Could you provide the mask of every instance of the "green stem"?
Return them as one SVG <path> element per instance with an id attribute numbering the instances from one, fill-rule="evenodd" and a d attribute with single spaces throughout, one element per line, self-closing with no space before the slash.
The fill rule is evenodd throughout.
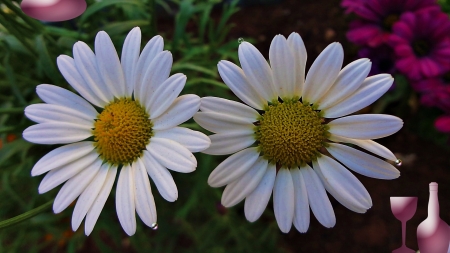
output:
<path id="1" fill-rule="evenodd" d="M 52 204 L 54 200 L 52 200 L 36 208 L 24 213 L 7 220 L 0 222 L 0 229 L 9 227 L 14 225 L 31 218 L 47 210 Z"/>
<path id="2" fill-rule="evenodd" d="M 23 107 L 14 107 L 10 108 L 0 108 L 0 113 L 2 114 L 6 114 L 11 113 L 9 114 L 18 113 L 24 113 L 24 109 L 26 108 Z"/>
<path id="3" fill-rule="evenodd" d="M 14 127 L 8 126 L 10 127 L 0 127 L 0 133 L 11 132 L 16 128 Z"/>
<path id="4" fill-rule="evenodd" d="M 156 35 L 157 35 L 156 17 L 156 9 L 155 11 L 156 5 L 155 0 L 148 0 L 148 9 L 151 16 L 150 19 L 150 36 L 152 37 Z"/>

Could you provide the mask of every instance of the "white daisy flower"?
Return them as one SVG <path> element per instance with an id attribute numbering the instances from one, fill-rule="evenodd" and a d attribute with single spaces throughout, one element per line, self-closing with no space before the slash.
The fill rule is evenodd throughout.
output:
<path id="1" fill-rule="evenodd" d="M 161 36 L 155 36 L 149 41 L 140 55 L 141 32 L 137 26 L 126 36 L 120 61 L 110 37 L 103 31 L 99 32 L 95 39 L 95 54 L 84 42 L 76 42 L 73 48 L 73 58 L 63 54 L 57 58 L 58 67 L 66 80 L 82 97 L 62 88 L 47 84 L 37 86 L 37 94 L 46 103 L 30 105 L 25 110 L 26 116 L 39 124 L 28 127 L 23 133 L 23 137 L 30 142 L 41 144 L 68 144 L 55 149 L 40 159 L 33 168 L 31 174 L 35 176 L 47 173 L 39 186 L 39 194 L 47 192 L 65 182 L 55 199 L 53 209 L 56 214 L 63 211 L 79 196 L 72 217 L 72 227 L 75 232 L 85 217 L 85 232 L 87 236 L 91 233 L 111 190 L 118 170 L 120 170 L 116 192 L 116 205 L 118 218 L 127 235 L 133 235 L 136 230 L 135 211 L 147 226 L 156 227 L 157 218 L 155 205 L 150 186 L 149 175 L 164 199 L 171 202 L 175 201 L 178 196 L 177 188 L 169 170 L 184 173 L 195 171 L 197 162 L 192 153 L 206 149 L 210 143 L 209 138 L 202 133 L 178 126 L 189 119 L 199 110 L 200 98 L 195 95 L 178 96 L 185 85 L 186 76 L 182 74 L 175 74 L 169 77 L 172 65 L 172 54 L 163 50 L 163 40 Z"/>
<path id="2" fill-rule="evenodd" d="M 203 152 L 207 154 L 220 155 L 233 154 L 221 163 L 209 176 L 208 183 L 213 187 L 226 186 L 222 196 L 222 204 L 226 207 L 234 206 L 245 198 L 245 216 L 252 223 L 260 217 L 267 205 L 273 190 L 273 200 L 275 217 L 281 231 L 285 233 L 290 231 L 292 222 L 299 232 L 307 232 L 310 220 L 310 208 L 317 219 L 324 227 L 333 227 L 336 221 L 333 209 L 327 196 L 326 190 L 343 205 L 354 212 L 363 213 L 372 206 L 371 197 L 363 185 L 347 168 L 365 176 L 382 179 L 393 179 L 399 177 L 399 171 L 388 162 L 342 143 L 355 145 L 385 159 L 396 161 L 396 157 L 385 147 L 371 140 L 388 136 L 398 131 L 403 125 L 402 120 L 394 116 L 377 114 L 349 115 L 371 104 L 389 89 L 394 79 L 389 74 L 382 74 L 366 78 L 372 65 L 367 58 L 354 61 L 341 70 L 343 59 L 343 50 L 340 43 L 332 43 L 322 52 L 312 65 L 305 80 L 306 49 L 300 36 L 293 32 L 287 39 L 281 35 L 276 36 L 271 43 L 269 54 L 270 66 L 258 50 L 251 43 L 241 42 L 238 53 L 242 69 L 228 61 L 219 61 L 218 68 L 222 79 L 244 104 L 216 97 L 203 97 L 200 110 L 193 118 L 199 125 L 215 134 L 210 136 L 211 146 Z"/>

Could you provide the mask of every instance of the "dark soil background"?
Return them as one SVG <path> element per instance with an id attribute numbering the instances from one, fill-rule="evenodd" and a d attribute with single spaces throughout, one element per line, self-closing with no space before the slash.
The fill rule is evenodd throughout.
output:
<path id="1" fill-rule="evenodd" d="M 399 169 L 402 175 L 396 180 L 379 180 L 356 175 L 365 186 L 371 195 L 374 206 L 364 214 L 355 213 L 347 209 L 330 196 L 335 211 L 337 223 L 335 227 L 330 229 L 325 228 L 311 215 L 310 227 L 307 233 L 301 234 L 293 227 L 289 233 L 281 236 L 281 247 L 291 252 L 361 252 L 374 253 L 389 252 L 401 246 L 401 223 L 392 215 L 390 207 L 390 196 L 418 196 L 417 210 L 413 218 L 407 222 L 406 246 L 417 251 L 416 228 L 427 216 L 427 209 L 429 193 L 428 184 L 436 181 L 439 185 L 440 215 L 443 220 L 450 224 L 450 152 L 446 149 L 420 137 L 408 130 L 413 125 L 419 123 L 412 120 L 413 116 L 404 118 L 405 124 L 404 128 L 394 135 L 377 141 L 387 147 L 403 160 L 403 164 Z M 245 6 L 230 19 L 235 25 L 231 31 L 231 38 L 252 38 L 256 40 L 255 45 L 267 59 L 271 40 L 276 34 L 281 34 L 287 37 L 291 32 L 297 32 L 302 36 L 308 53 L 308 68 L 321 51 L 330 43 L 336 41 L 342 43 L 345 51 L 344 65 L 356 59 L 357 48 L 347 41 L 345 34 L 351 17 L 345 14 L 338 0 L 284 0 L 274 4 Z"/>

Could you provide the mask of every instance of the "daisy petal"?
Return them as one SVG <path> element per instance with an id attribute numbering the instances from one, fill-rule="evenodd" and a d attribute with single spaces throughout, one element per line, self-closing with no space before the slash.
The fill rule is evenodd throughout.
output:
<path id="1" fill-rule="evenodd" d="M 91 126 L 70 123 L 52 122 L 44 123 L 33 125 L 24 130 L 23 134 L 23 138 L 30 142 L 40 144 L 63 144 L 76 142 L 81 141 L 93 135 L 92 134 Z"/>
<path id="2" fill-rule="evenodd" d="M 26 107 L 24 112 L 27 117 L 31 120 L 38 123 L 57 122 L 66 123 L 70 123 L 84 125 L 93 128 L 93 124 L 95 117 L 93 118 L 87 113 L 64 106 L 59 105 L 49 104 L 41 103 L 43 104 L 33 104 Z"/>
<path id="3" fill-rule="evenodd" d="M 78 229 L 82 221 L 93 204 L 100 192 L 102 187 L 104 184 L 107 177 L 110 165 L 106 164 L 102 164 L 98 172 L 86 188 L 81 194 L 75 206 L 72 217 L 72 230 L 75 231 Z"/>
<path id="4" fill-rule="evenodd" d="M 163 138 L 175 141 L 179 143 L 185 147 L 191 152 L 200 152 L 206 149 L 210 146 L 211 142 L 209 137 L 202 133 L 201 132 L 182 127 L 176 127 L 168 129 L 159 131 L 154 131 L 154 138 Z"/>
<path id="5" fill-rule="evenodd" d="M 283 233 L 288 233 L 290 230 L 293 222 L 295 205 L 294 203 L 295 199 L 294 194 L 294 187 L 291 175 L 288 169 L 282 168 L 278 171 L 273 190 L 273 200 L 275 217 L 277 222 L 280 229 Z"/>
<path id="6" fill-rule="evenodd" d="M 125 80 L 121 65 L 117 53 L 111 40 L 108 34 L 104 31 L 100 31 L 96 36 L 95 41 L 95 46 L 96 60 L 99 73 L 104 83 L 111 91 L 116 98 L 120 98 L 126 96 L 126 87 Z"/>
<path id="7" fill-rule="evenodd" d="M 135 172 L 130 165 L 124 165 L 121 170 L 119 176 L 117 184 L 116 197 L 116 209 L 119 221 L 124 230 L 129 236 L 133 235 L 136 231 L 135 204 L 136 206 L 135 195 L 135 190 L 137 187 L 135 180 Z"/>
<path id="8" fill-rule="evenodd" d="M 163 113 L 172 105 L 174 101 L 178 96 L 183 88 L 186 82 L 186 76 L 183 74 L 176 74 L 166 79 L 162 84 L 158 86 L 154 93 L 147 101 L 146 106 L 148 109 L 151 119 L 157 118 Z"/>
<path id="9" fill-rule="evenodd" d="M 202 127 L 212 132 L 217 133 L 225 133 L 231 131 L 239 131 L 239 132 L 251 130 L 255 127 L 252 122 L 246 119 L 226 114 L 211 112 L 197 112 L 193 117 L 195 121 Z"/>
<path id="10" fill-rule="evenodd" d="M 186 148 L 177 142 L 169 139 L 159 138 L 153 137 L 147 147 L 148 152 L 161 164 L 171 170 L 183 173 L 188 173 L 194 171 L 197 165 L 197 162 L 193 154 Z"/>
<path id="11" fill-rule="evenodd" d="M 221 202 L 223 206 L 228 207 L 232 207 L 240 202 L 255 190 L 255 189 L 260 183 L 267 170 L 268 165 L 268 161 L 261 157 L 259 157 L 249 170 L 241 177 L 227 185 L 222 195 Z"/>
<path id="12" fill-rule="evenodd" d="M 248 221 L 253 222 L 257 220 L 262 214 L 266 208 L 270 199 L 272 192 L 276 176 L 276 170 L 275 165 L 271 165 L 269 164 L 267 169 L 265 172 L 264 176 L 255 190 L 246 197 L 245 202 L 244 208 L 245 216 Z"/>
<path id="13" fill-rule="evenodd" d="M 157 217 L 156 208 L 153 196 L 151 191 L 150 182 L 145 168 L 143 163 L 141 159 L 138 159 L 133 165 L 134 175 L 135 189 L 136 189 L 135 193 L 136 211 L 141 219 L 147 226 L 151 227 L 157 221 Z"/>
<path id="14" fill-rule="evenodd" d="M 380 75 L 371 76 L 365 79 L 360 88 L 354 93 L 338 103 L 329 108 L 323 107 L 324 117 L 327 118 L 335 118 L 344 116 L 353 113 L 366 107 L 371 104 L 379 98 L 391 87 L 394 80 L 389 74 L 378 74 Z"/>
<path id="15" fill-rule="evenodd" d="M 221 98 L 215 97 L 202 97 L 201 100 L 200 110 L 203 112 L 212 112 L 225 114 L 242 118 L 248 120 L 248 122 L 255 122 L 260 115 L 256 110 L 248 106 L 241 103 Z"/>
<path id="16" fill-rule="evenodd" d="M 68 180 L 63 186 L 58 193 L 55 199 L 53 206 L 53 210 L 55 214 L 59 213 L 69 206 L 86 188 L 90 183 L 97 173 L 101 166 L 102 162 L 99 158 L 96 161 Z"/>
<path id="17" fill-rule="evenodd" d="M 198 110 L 200 106 L 200 99 L 197 95 L 190 94 L 184 95 L 177 98 L 169 108 L 160 116 L 152 120 L 154 125 L 153 128 L 155 130 L 160 130 L 172 128 L 190 119 Z"/>
<path id="18" fill-rule="evenodd" d="M 292 97 L 295 93 L 295 84 L 296 76 L 295 61 L 293 53 L 289 46 L 287 41 L 285 37 L 281 35 L 276 35 L 271 43 L 269 51 L 270 66 L 271 66 L 273 74 L 273 82 L 277 90 L 277 94 L 282 98 Z"/>
<path id="19" fill-rule="evenodd" d="M 295 210 L 293 223 L 297 230 L 302 233 L 306 233 L 309 227 L 310 221 L 310 214 L 308 198 L 306 185 L 303 177 L 298 168 L 294 168 L 290 170 L 293 183 L 295 200 L 294 202 L 295 206 Z"/>
<path id="20" fill-rule="evenodd" d="M 250 129 L 246 130 L 225 132 L 211 135 L 209 137 L 211 141 L 211 146 L 207 149 L 202 152 L 206 154 L 217 155 L 222 155 L 231 154 L 241 150 L 250 146 L 256 141 L 254 135 L 254 131 Z"/>
<path id="21" fill-rule="evenodd" d="M 394 116 L 381 114 L 362 114 L 358 115 L 353 115 L 337 119 L 332 121 L 328 123 L 329 128 L 329 132 L 332 134 L 355 139 L 375 139 L 385 137 L 393 134 L 397 132 L 403 125 L 403 121 L 399 118 Z"/>
<path id="22" fill-rule="evenodd" d="M 100 190 L 86 216 L 85 225 L 85 234 L 88 236 L 92 232 L 94 227 L 110 193 L 114 183 L 117 172 L 117 166 L 111 166 L 108 171 L 106 178 Z"/>
<path id="23" fill-rule="evenodd" d="M 304 102 L 314 103 L 318 102 L 319 98 L 324 95 L 327 91 L 332 85 L 336 79 L 341 69 L 343 61 L 343 49 L 340 43 L 335 42 L 331 44 L 324 49 L 313 63 L 308 72 L 303 89 L 302 97 Z"/>
<path id="24" fill-rule="evenodd" d="M 151 63 L 155 57 L 157 55 L 163 51 L 164 43 L 163 39 L 160 35 L 156 35 L 146 44 L 138 60 L 135 71 L 134 84 L 135 98 L 137 94 L 141 94 L 142 86 L 148 84 L 142 82 L 145 74 Z"/>
<path id="25" fill-rule="evenodd" d="M 369 209 L 372 205 L 372 201 L 370 195 L 362 184 L 354 175 L 338 162 L 331 158 L 325 155 L 321 155 L 316 161 L 313 161 L 313 165 L 315 170 L 321 178 L 323 183 L 329 192 L 339 201 L 343 200 L 349 205 L 358 209 Z M 351 210 L 355 210 L 352 207 Z"/>
<path id="26" fill-rule="evenodd" d="M 341 136 L 335 135 L 331 135 L 328 139 L 332 141 L 337 142 L 348 143 L 353 144 L 365 149 L 370 152 L 384 158 L 392 161 L 396 161 L 397 159 L 395 156 L 389 149 L 382 145 L 374 141 L 370 140 L 365 140 L 346 138 Z"/>
<path id="27" fill-rule="evenodd" d="M 353 148 L 349 147 L 345 145 L 334 143 L 329 143 L 329 147 L 327 149 L 331 155 L 350 169 L 362 175 L 369 177 L 381 179 L 394 179 L 400 177 L 400 172 L 392 165 L 382 160 Z"/>
<path id="28" fill-rule="evenodd" d="M 224 82 L 231 90 L 235 95 L 245 103 L 250 106 L 257 109 L 262 110 L 264 105 L 267 104 L 267 101 L 257 93 L 254 89 L 249 83 L 242 69 L 235 65 L 235 64 L 225 60 L 223 60 L 218 63 L 218 70 L 221 77 Z"/>
<path id="29" fill-rule="evenodd" d="M 84 142 L 73 143 L 55 149 L 48 153 L 37 162 L 34 166 L 31 172 L 31 176 L 37 176 L 54 169 L 68 164 L 81 158 L 82 158 L 94 150 L 93 142 L 84 141 Z"/>
<path id="30" fill-rule="evenodd" d="M 92 151 L 85 156 L 78 159 L 72 162 L 62 166 L 47 173 L 41 182 L 38 189 L 39 193 L 42 194 L 51 190 L 69 179 L 77 174 L 81 171 L 89 166 L 95 162 L 93 161 L 99 160 L 97 151 Z"/>
<path id="31" fill-rule="evenodd" d="M 159 192 L 163 198 L 170 202 L 174 202 L 178 198 L 178 194 L 177 187 L 169 171 L 160 164 L 148 151 L 144 151 L 144 163 L 148 174 L 152 179 L 156 186 Z"/>
<path id="32" fill-rule="evenodd" d="M 208 184 L 213 187 L 220 187 L 230 183 L 238 178 L 248 171 L 256 161 L 258 159 L 259 153 L 256 147 L 245 149 L 234 154 L 229 157 L 222 162 L 213 170 L 208 179 Z"/>
<path id="33" fill-rule="evenodd" d="M 260 52 L 251 44 L 247 42 L 242 42 L 239 46 L 238 52 L 239 58 L 242 68 L 249 83 L 257 93 L 267 101 L 270 101 L 278 97 L 277 91 L 273 83 L 272 71 L 269 65 Z"/>
<path id="34" fill-rule="evenodd" d="M 143 76 L 140 85 L 139 83 L 140 90 L 136 90 L 134 94 L 137 94 L 137 99 L 146 105 L 147 110 L 149 109 L 149 105 L 152 98 L 160 94 L 155 94 L 156 89 L 169 77 L 173 61 L 172 54 L 168 51 L 164 51 L 157 54 L 151 62 L 149 66 L 144 70 Z"/>
<path id="35" fill-rule="evenodd" d="M 93 104 L 99 107 L 102 107 L 107 104 L 107 102 L 96 96 L 94 92 L 84 80 L 82 76 L 79 73 L 75 66 L 74 59 L 66 55 L 60 55 L 57 59 L 57 64 L 59 69 L 61 73 L 69 84 L 84 98 Z"/>
<path id="36" fill-rule="evenodd" d="M 364 80 L 368 75 L 371 68 L 371 63 L 369 59 L 364 58 L 352 62 L 342 69 L 334 83 L 327 92 L 318 102 L 319 106 L 318 109 L 328 108 L 351 95 L 360 87 Z"/>
<path id="37" fill-rule="evenodd" d="M 320 223 L 324 226 L 328 228 L 334 227 L 336 220 L 333 208 L 326 193 L 325 189 L 320 179 L 316 173 L 309 165 L 304 165 L 306 166 L 300 168 L 300 173 L 304 180 L 306 186 L 308 197 L 309 204 L 314 215 Z"/>
<path id="38" fill-rule="evenodd" d="M 126 94 L 125 92 L 126 97 L 131 97 L 133 90 L 136 76 L 135 73 L 136 66 L 139 58 L 141 39 L 141 31 L 139 27 L 135 27 L 130 31 L 125 39 L 121 55 L 121 63 L 123 71 L 125 81 L 126 85 Z"/>
<path id="39" fill-rule="evenodd" d="M 110 87 L 109 88 L 102 79 L 97 67 L 97 62 L 96 57 L 94 53 L 91 49 L 86 43 L 79 41 L 73 46 L 73 51 L 75 66 L 81 76 L 95 94 L 96 96 L 100 98 L 106 103 L 112 100 L 114 96 Z"/>
<path id="40" fill-rule="evenodd" d="M 295 68 L 294 66 L 295 72 L 295 83 L 293 95 L 299 96 L 300 98 L 303 89 L 305 77 L 305 69 L 307 58 L 307 53 L 302 39 L 298 33 L 293 32 L 289 36 L 287 40 L 289 46 L 294 56 Z"/>
<path id="41" fill-rule="evenodd" d="M 91 105 L 84 99 L 70 91 L 59 87 L 54 85 L 45 84 L 41 84 L 36 87 L 36 91 L 39 97 L 45 102 L 49 104 L 59 105 L 71 108 L 78 111 L 83 111 L 87 115 L 93 119 L 97 117 L 98 113 L 92 105 Z"/>

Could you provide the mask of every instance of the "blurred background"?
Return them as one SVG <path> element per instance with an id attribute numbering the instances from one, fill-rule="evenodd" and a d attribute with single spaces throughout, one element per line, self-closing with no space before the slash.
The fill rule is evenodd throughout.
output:
<path id="1" fill-rule="evenodd" d="M 24 222 L 0 230 L 0 252 L 293 252 L 389 252 L 401 246 L 401 224 L 391 213 L 389 196 L 415 196 L 419 197 L 416 215 L 407 223 L 406 246 L 417 250 L 416 228 L 427 216 L 428 184 L 436 181 L 439 185 L 440 217 L 450 224 L 450 152 L 448 138 L 450 131 L 450 5 L 449 1 L 409 0 L 399 1 L 377 0 L 253 0 L 230 1 L 210 0 L 158 0 L 154 7 L 149 0 L 87 0 L 88 8 L 84 14 L 70 21 L 47 23 L 32 19 L 23 14 L 19 7 L 20 1 L 3 0 L 0 4 L 0 221 L 6 220 L 50 201 L 56 196 L 58 188 L 40 196 L 37 191 L 42 176 L 31 178 L 30 171 L 36 161 L 58 146 L 34 145 L 23 140 L 21 136 L 23 130 L 33 123 L 24 116 L 23 110 L 27 105 L 41 102 L 34 91 L 37 84 L 48 83 L 71 89 L 56 67 L 56 57 L 61 54 L 72 55 L 72 45 L 80 39 L 92 46 L 96 33 L 104 29 L 111 37 L 119 53 L 126 35 L 134 26 L 140 26 L 143 36 L 142 46 L 154 35 L 159 34 L 165 39 L 165 49 L 170 50 L 174 56 L 173 73 L 184 73 L 189 78 L 183 93 L 223 97 L 238 100 L 218 76 L 216 64 L 224 58 L 238 64 L 237 50 L 240 38 L 253 43 L 267 59 L 270 43 L 274 35 L 281 34 L 287 37 L 292 31 L 302 35 L 308 54 L 307 69 L 326 46 L 335 40 L 343 44 L 345 54 L 344 65 L 360 57 L 369 57 L 374 62 L 371 74 L 390 73 L 396 78 L 393 87 L 379 100 L 361 112 L 391 114 L 402 118 L 406 124 L 399 132 L 389 137 L 377 140 L 397 155 L 402 161 L 400 178 L 389 181 L 379 180 L 357 175 L 372 197 L 373 207 L 364 214 L 357 214 L 347 209 L 330 197 L 336 216 L 336 227 L 329 229 L 322 227 L 312 215 L 308 233 L 301 234 L 293 227 L 288 234 L 281 233 L 276 223 L 271 201 L 262 217 L 256 223 L 250 223 L 245 219 L 243 202 L 227 210 L 219 204 L 223 188 L 210 188 L 206 182 L 210 172 L 226 157 L 195 154 L 198 161 L 197 170 L 190 174 L 172 173 L 179 191 L 178 201 L 171 203 L 166 201 L 153 189 L 158 215 L 158 230 L 153 230 L 139 221 L 136 235 L 128 237 L 119 224 L 115 209 L 113 190 L 91 235 L 85 237 L 83 226 L 75 233 L 70 228 L 73 205 L 55 216 L 50 208 Z M 191 120 L 184 125 L 197 130 L 202 130 Z"/>

